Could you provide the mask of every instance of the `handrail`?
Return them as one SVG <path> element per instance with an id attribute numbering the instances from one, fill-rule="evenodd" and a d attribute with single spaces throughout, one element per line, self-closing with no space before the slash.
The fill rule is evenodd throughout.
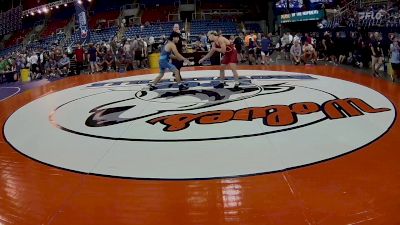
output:
<path id="1" fill-rule="evenodd" d="M 120 7 L 120 11 L 121 11 L 129 9 L 133 9 L 140 8 L 140 4 L 139 3 L 136 3 L 132 4 L 127 4 Z"/>
<path id="2" fill-rule="evenodd" d="M 362 4 L 376 4 L 388 2 L 388 0 L 360 0 L 360 7 L 361 5 Z"/>
<path id="3" fill-rule="evenodd" d="M 349 7 L 347 6 L 353 5 L 353 3 L 358 1 L 360 0 L 353 0 L 349 2 L 346 4 L 346 5 L 339 9 L 339 11 L 344 10 L 342 9 Z M 361 0 L 360 1 L 361 3 Z"/>
<path id="4" fill-rule="evenodd" d="M 356 2 L 360 0 L 353 0 L 349 2 L 346 5 L 341 8 L 339 8 L 337 13 L 335 13 L 334 17 L 340 16 L 341 15 L 349 10 L 350 6 L 352 6 L 358 3 Z M 361 4 L 361 1 L 360 2 Z"/>

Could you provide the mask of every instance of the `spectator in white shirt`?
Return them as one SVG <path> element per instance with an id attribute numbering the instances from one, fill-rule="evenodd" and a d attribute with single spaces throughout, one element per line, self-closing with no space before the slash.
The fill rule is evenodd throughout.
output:
<path id="1" fill-rule="evenodd" d="M 38 55 L 34 52 L 28 59 L 28 63 L 29 62 L 31 66 L 32 78 L 34 79 L 38 79 L 40 75 L 39 72 L 39 67 L 38 65 L 39 59 Z"/>
<path id="2" fill-rule="evenodd" d="M 300 44 L 300 40 L 296 40 L 292 46 L 290 50 L 290 56 L 292 63 L 296 64 L 294 65 L 299 65 L 301 61 L 301 58 L 302 48 Z"/>
<path id="3" fill-rule="evenodd" d="M 293 44 L 294 43 L 298 41 L 300 44 L 301 40 L 301 35 L 302 34 L 298 33 L 294 36 L 293 40 Z"/>

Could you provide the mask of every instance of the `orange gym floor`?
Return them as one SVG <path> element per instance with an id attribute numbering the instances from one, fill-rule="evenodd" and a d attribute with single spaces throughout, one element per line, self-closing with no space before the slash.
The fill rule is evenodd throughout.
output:
<path id="1" fill-rule="evenodd" d="M 400 125 L 397 119 L 387 132 L 374 142 L 348 154 L 304 166 L 268 173 L 220 178 L 200 179 L 146 179 L 124 178 L 72 171 L 44 163 L 20 153 L 20 149 L 14 149 L 5 137 L 4 128 L 6 121 L 20 108 L 35 100 L 54 93 L 81 85 L 113 79 L 154 73 L 158 70 L 141 70 L 124 73 L 109 73 L 71 77 L 23 92 L 0 103 L 0 122 L 3 134 L 0 139 L 0 224 L 35 225 L 41 224 L 68 225 L 110 224 L 171 225 L 210 225 L 227 224 L 250 225 L 283 224 L 287 225 L 316 224 L 400 224 Z M 394 107 L 400 109 L 400 85 L 359 72 L 335 66 L 319 66 L 239 66 L 239 70 L 263 70 L 305 73 L 347 81 L 367 87 L 380 93 L 393 103 Z M 208 70 L 216 70 L 220 67 L 195 67 L 183 69 L 186 72 Z M 43 131 L 34 127 L 23 127 L 34 135 Z M 233 147 L 227 144 L 226 149 Z"/>

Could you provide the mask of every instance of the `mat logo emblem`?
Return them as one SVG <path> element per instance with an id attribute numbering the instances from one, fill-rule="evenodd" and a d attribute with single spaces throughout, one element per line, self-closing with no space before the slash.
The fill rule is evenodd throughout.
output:
<path id="1" fill-rule="evenodd" d="M 201 132 L 202 128 L 213 125 L 211 129 L 225 129 L 223 126 L 235 121 L 239 127 L 242 123 L 261 120 L 263 125 L 272 129 L 276 132 L 300 128 L 327 120 L 335 120 L 361 116 L 367 114 L 373 114 L 390 111 L 387 107 L 374 107 L 362 99 L 353 97 L 347 98 L 341 98 L 321 90 L 294 85 L 290 82 L 265 81 L 274 76 L 254 76 L 245 79 L 245 84 L 238 89 L 232 88 L 216 89 L 211 86 L 215 82 L 215 78 L 194 79 L 187 81 L 191 89 L 184 91 L 178 91 L 172 82 L 164 82 L 161 88 L 155 91 L 138 91 L 133 98 L 118 100 L 90 109 L 90 113 L 85 122 L 86 127 L 100 128 L 127 123 L 144 123 L 156 129 L 169 133 L 179 132 L 189 129 L 196 123 L 195 131 Z M 122 86 L 133 83 L 127 82 L 116 82 L 112 83 L 99 83 L 91 85 L 90 88 L 98 88 L 107 87 L 117 90 Z M 262 102 L 275 96 L 282 96 L 282 100 L 275 104 L 266 104 Z M 231 108 L 235 103 L 249 101 L 253 102 L 249 107 Z M 290 96 L 303 95 L 302 99 L 310 99 L 310 101 L 304 101 L 290 102 Z M 317 102 L 311 100 L 313 95 L 319 95 L 321 100 Z M 311 77 L 301 76 L 298 80 L 316 80 Z M 147 81 L 135 81 L 135 84 L 143 85 Z M 257 135 L 249 133 L 239 137 L 245 137 Z M 239 136 L 230 136 L 222 138 L 235 138 Z M 297 79 L 293 75 L 290 79 Z M 198 140 L 207 140 L 207 138 L 202 138 Z"/>
<path id="2" fill-rule="evenodd" d="M 185 91 L 178 91 L 176 88 L 162 89 L 155 91 L 140 91 L 136 93 L 134 98 L 124 99 L 126 100 L 112 102 L 95 108 L 90 111 L 91 114 L 84 124 L 89 127 L 102 127 L 115 125 L 128 122 L 132 122 L 141 119 L 146 119 L 168 113 L 174 115 L 159 117 L 155 119 L 149 119 L 146 123 L 155 125 L 157 122 L 168 123 L 176 118 L 181 121 L 179 123 L 190 120 L 190 118 L 195 119 L 196 116 L 189 116 L 194 114 L 186 113 L 193 110 L 197 111 L 204 110 L 211 108 L 219 107 L 252 98 L 268 95 L 289 92 L 295 89 L 294 86 L 283 83 L 278 83 L 266 85 L 253 85 L 249 79 L 248 83 L 239 88 L 227 88 L 221 89 L 207 88 L 203 88 L 213 81 L 207 83 L 195 81 L 189 83 L 190 86 L 202 87 L 199 89 L 192 89 Z M 131 117 L 122 117 L 130 111 L 137 111 L 142 109 L 141 104 L 158 105 L 151 110 Z M 158 102 L 171 103 L 175 103 L 183 98 L 191 98 L 190 102 L 181 104 L 177 107 L 167 108 Z M 223 119 L 234 111 L 226 111 L 218 116 L 214 113 L 219 119 Z M 164 131 L 178 131 L 169 127 Z M 210 111 L 212 115 L 214 111 Z M 219 123 L 216 119 L 215 123 Z M 188 118 L 185 118 L 187 114 Z"/>

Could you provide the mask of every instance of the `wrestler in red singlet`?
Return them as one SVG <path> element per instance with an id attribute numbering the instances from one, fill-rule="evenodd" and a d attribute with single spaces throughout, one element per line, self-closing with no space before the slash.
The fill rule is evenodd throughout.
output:
<path id="1" fill-rule="evenodd" d="M 205 56 L 199 60 L 199 64 L 202 64 L 203 61 L 211 57 L 215 52 L 219 52 L 224 55 L 221 64 L 220 75 L 220 79 L 221 83 L 214 87 L 218 88 L 222 88 L 226 86 L 225 81 L 225 69 L 230 68 L 232 71 L 235 81 L 234 88 L 239 88 L 240 83 L 238 74 L 237 69 L 238 57 L 236 49 L 233 44 L 227 39 L 219 34 L 215 31 L 210 31 L 207 36 L 209 40 L 213 42 L 212 50 Z"/>
<path id="2" fill-rule="evenodd" d="M 237 64 L 238 62 L 237 52 L 235 47 L 234 44 L 231 44 L 226 46 L 226 51 L 221 62 L 221 64 L 226 65 L 233 63 Z M 216 48 L 220 48 L 220 47 L 216 42 L 215 46 Z"/>

